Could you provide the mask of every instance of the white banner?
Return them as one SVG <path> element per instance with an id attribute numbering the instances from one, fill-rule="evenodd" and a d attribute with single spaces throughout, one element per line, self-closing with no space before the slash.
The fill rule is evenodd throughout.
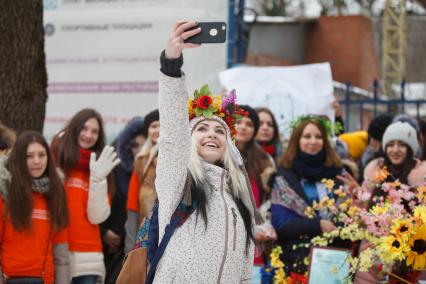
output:
<path id="1" fill-rule="evenodd" d="M 291 121 L 301 115 L 309 114 L 326 115 L 334 121 L 334 111 L 332 107 L 333 98 L 333 90 L 331 69 L 329 63 L 322 63 L 287 67 L 237 67 L 221 72 L 219 76 L 221 83 L 227 90 L 236 89 L 237 93 L 237 99 L 240 104 L 248 104 L 253 107 L 268 107 L 274 114 L 280 127 L 280 132 L 284 137 L 289 138 L 289 125 Z"/>
<path id="2" fill-rule="evenodd" d="M 224 0 L 210 1 L 182 0 L 44 0 L 45 45 L 49 83 L 48 91 L 49 95 L 47 106 L 44 134 L 49 140 L 80 109 L 90 107 L 97 109 L 102 115 L 105 121 L 108 140 L 112 140 L 130 118 L 136 115 L 144 115 L 158 106 L 157 101 L 159 67 L 159 56 L 167 41 L 169 32 L 175 21 L 181 19 L 191 19 L 199 21 L 220 21 L 227 22 L 228 1 Z M 214 44 L 191 50 L 185 53 L 184 58 L 185 63 L 183 69 L 187 75 L 187 85 L 190 92 L 206 83 L 211 85 L 217 93 L 220 89 L 217 74 L 226 68 L 227 44 Z"/>

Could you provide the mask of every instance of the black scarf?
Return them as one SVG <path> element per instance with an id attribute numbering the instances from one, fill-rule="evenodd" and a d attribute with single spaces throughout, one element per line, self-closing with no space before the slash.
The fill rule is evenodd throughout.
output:
<path id="1" fill-rule="evenodd" d="M 341 174 L 342 168 L 331 167 L 327 167 L 324 165 L 326 160 L 326 153 L 323 148 L 319 153 L 313 155 L 305 153 L 299 150 L 297 150 L 296 156 L 292 166 L 293 169 L 298 176 L 307 180 L 310 182 L 320 182 L 324 178 L 331 179 L 335 179 L 336 175 Z"/>
<path id="2" fill-rule="evenodd" d="M 33 192 L 36 192 L 44 194 L 48 193 L 50 188 L 50 181 L 49 177 L 45 176 L 40 178 L 34 179 L 32 181 L 32 188 Z"/>

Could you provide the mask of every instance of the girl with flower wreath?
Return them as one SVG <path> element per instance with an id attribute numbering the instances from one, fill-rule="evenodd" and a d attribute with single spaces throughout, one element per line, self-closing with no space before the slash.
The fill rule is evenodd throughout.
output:
<path id="1" fill-rule="evenodd" d="M 275 241 L 277 236 L 273 228 L 270 223 L 270 187 L 268 183 L 269 179 L 276 171 L 274 159 L 259 146 L 256 142 L 256 137 L 260 127 L 260 120 L 256 111 L 248 105 L 239 105 L 239 108 L 245 111 L 246 115 L 236 122 L 236 145 L 242 156 L 248 175 L 256 206 L 260 211 L 263 217 L 267 222 L 261 226 L 255 226 L 255 239 L 257 243 L 255 253 L 254 264 L 257 266 L 263 266 L 268 259 L 268 255 L 273 241 Z"/>
<path id="2" fill-rule="evenodd" d="M 212 95 L 206 85 L 194 93 L 194 99 L 188 102 L 184 76 L 181 69 L 183 63 L 182 50 L 199 46 L 194 44 L 183 42 L 187 38 L 200 32 L 196 22 L 182 22 L 176 23 L 172 30 L 165 50 L 161 55 L 161 74 L 159 80 L 159 107 L 161 122 L 160 128 L 159 151 L 155 184 L 159 202 L 158 212 L 159 240 L 168 237 L 169 241 L 155 271 L 154 283 L 250 283 L 254 249 L 252 227 L 253 223 L 262 221 L 254 203 L 248 179 L 241 156 L 232 141 L 232 135 L 235 121 L 242 113 L 235 104 L 235 97 L 226 98 L 221 102 L 220 97 Z M 170 236 L 169 223 L 178 205 L 183 203 L 195 208 L 185 221 Z"/>
<path id="3" fill-rule="evenodd" d="M 61 283 L 66 284 L 70 283 L 70 270 L 66 229 L 69 216 L 64 188 L 58 175 L 47 143 L 40 133 L 33 131 L 24 131 L 17 139 L 8 159 L 0 155 L 0 262 L 1 274 L 0 283 L 30 283 L 35 284 L 48 283 Z"/>
<path id="4" fill-rule="evenodd" d="M 272 223 L 278 235 L 278 243 L 283 249 L 282 259 L 285 265 L 286 274 L 301 277 L 306 273 L 309 248 L 302 245 L 309 243 L 311 239 L 324 233 L 333 231 L 336 227 L 325 212 L 321 212 L 313 218 L 309 218 L 305 215 L 305 211 L 308 206 L 313 206 L 314 202 L 319 203 L 324 197 L 331 197 L 325 185 L 321 181 L 326 178 L 338 182 L 336 177 L 342 173 L 342 163 L 330 144 L 329 139 L 331 135 L 330 122 L 316 116 L 306 116 L 298 119 L 293 125 L 293 130 L 286 150 L 279 163 L 277 173 L 273 179 L 273 188 L 271 196 L 271 203 Z"/>

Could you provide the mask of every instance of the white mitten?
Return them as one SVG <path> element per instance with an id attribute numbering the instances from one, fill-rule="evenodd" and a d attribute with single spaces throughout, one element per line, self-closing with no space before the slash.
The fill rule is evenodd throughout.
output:
<path id="1" fill-rule="evenodd" d="M 97 161 L 96 158 L 96 153 L 92 153 L 90 159 L 90 179 L 99 182 L 106 178 L 111 171 L 116 166 L 120 163 L 120 159 L 117 158 L 117 155 L 112 146 L 105 146 Z"/>

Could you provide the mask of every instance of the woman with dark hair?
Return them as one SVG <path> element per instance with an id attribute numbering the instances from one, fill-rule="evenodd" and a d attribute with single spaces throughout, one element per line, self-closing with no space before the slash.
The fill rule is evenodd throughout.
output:
<path id="1" fill-rule="evenodd" d="M 121 161 L 116 156 L 113 147 L 105 146 L 105 137 L 102 119 L 99 113 L 93 109 L 83 109 L 74 116 L 58 137 L 57 150 L 58 165 L 65 175 L 64 185 L 67 196 L 68 206 L 70 210 L 70 224 L 68 230 L 68 237 L 70 253 L 72 284 L 85 283 L 95 283 L 97 278 L 103 279 L 105 275 L 105 268 L 103 260 L 102 247 L 99 224 L 105 221 L 111 212 L 108 197 L 108 190 L 112 196 L 114 183 L 111 178 L 107 178 L 112 170 Z M 98 161 L 95 156 L 99 156 Z"/>
<path id="2" fill-rule="evenodd" d="M 278 125 L 274 116 L 270 109 L 265 107 L 255 108 L 259 118 L 259 129 L 256 136 L 256 140 L 263 150 L 270 155 L 276 160 L 281 156 L 282 152 L 282 147 Z"/>
<path id="3" fill-rule="evenodd" d="M 65 193 L 61 180 L 58 176 L 46 141 L 37 131 L 24 131 L 18 138 L 6 163 L 4 158 L 0 158 L 0 219 L 0 242 L 1 268 L 4 282 L 9 283 L 70 283 L 67 236 L 65 228 L 68 224 L 68 211 Z"/>
<path id="4" fill-rule="evenodd" d="M 252 225 L 254 221 L 261 222 L 261 217 L 256 210 L 241 156 L 233 143 L 230 128 L 233 129 L 234 114 L 240 113 L 231 96 L 220 102 L 218 96 L 213 96 L 206 85 L 198 91 L 194 99 L 189 101 L 185 85 L 185 78 L 181 70 L 183 62 L 182 49 L 198 46 L 183 41 L 187 38 L 200 32 L 200 28 L 196 28 L 196 22 L 177 22 L 170 34 L 167 46 L 161 55 L 161 74 L 159 80 L 159 109 L 161 118 L 158 160 L 156 172 L 155 188 L 158 196 L 158 214 L 159 240 L 169 240 L 156 269 L 150 271 L 155 271 L 154 283 L 243 283 L 250 283 L 253 256 Z M 182 223 L 171 223 L 175 214 L 182 213 L 181 208 L 188 218 Z"/>
<path id="5" fill-rule="evenodd" d="M 242 156 L 248 173 L 255 200 L 257 207 L 264 203 L 268 199 L 269 187 L 267 183 L 267 179 L 261 177 L 268 176 L 267 173 L 270 175 L 275 169 L 275 165 L 272 158 L 256 144 L 255 138 L 259 129 L 260 123 L 258 115 L 254 109 L 247 105 L 240 105 L 238 106 L 249 114 L 236 122 L 236 145 Z"/>
<path id="6" fill-rule="evenodd" d="M 372 192 L 372 197 L 377 196 L 384 196 L 386 193 L 378 188 L 369 184 L 375 185 L 374 177 L 379 170 L 386 167 L 389 173 L 386 182 L 392 182 L 397 180 L 402 183 L 415 187 L 425 184 L 426 168 L 426 163 L 415 158 L 415 154 L 419 147 L 416 130 L 408 123 L 399 121 L 391 124 L 387 127 L 383 135 L 382 146 L 384 153 L 384 157 L 375 159 L 370 162 L 364 170 L 365 188 L 370 188 Z M 373 268 L 366 272 L 356 272 L 355 283 L 360 284 L 369 284 L 378 283 L 380 280 Z M 368 242 L 362 242 L 360 248 L 361 251 L 368 247 Z M 373 197 L 369 204 L 362 204 L 368 207 L 374 206 Z"/>
<path id="7" fill-rule="evenodd" d="M 273 158 L 258 146 L 255 139 L 260 126 L 259 116 L 254 109 L 247 105 L 238 105 L 243 110 L 248 114 L 236 122 L 236 145 L 243 158 L 250 182 L 251 187 L 256 205 L 260 210 L 265 219 L 269 221 L 270 213 L 270 189 L 268 184 L 268 180 L 275 171 L 275 164 Z M 263 252 L 269 248 L 262 249 L 263 242 L 270 242 L 276 240 L 276 234 L 272 227 L 265 223 L 264 226 L 259 226 L 255 228 L 255 238 L 259 245 L 256 246 L 254 264 L 259 266 L 263 265 L 268 256 Z"/>
<path id="8" fill-rule="evenodd" d="M 388 181 L 392 181 L 399 180 L 402 184 L 407 184 L 414 187 L 423 184 L 426 173 L 426 163 L 415 158 L 415 154 L 418 150 L 419 146 L 416 130 L 411 125 L 406 122 L 395 122 L 387 127 L 383 136 L 382 144 L 382 148 L 384 152 L 384 157 L 372 160 L 367 166 L 364 171 L 364 178 L 371 181 L 378 170 L 386 166 L 390 174 L 388 177 Z"/>
<path id="9" fill-rule="evenodd" d="M 318 202 L 329 195 L 325 185 L 320 181 L 325 178 L 336 180 L 336 176 L 342 173 L 342 162 L 330 144 L 331 131 L 327 130 L 327 122 L 322 118 L 314 116 L 307 116 L 299 119 L 295 124 L 286 150 L 280 161 L 276 176 L 272 179 L 273 185 L 271 200 L 272 224 L 278 234 L 278 242 L 283 248 L 282 260 L 285 264 L 286 272 L 304 274 L 307 270 L 305 259 L 309 253 L 309 249 L 299 245 L 307 243 L 314 237 L 326 232 L 330 232 L 336 228 L 333 222 L 329 221 L 325 212 L 321 212 L 313 218 L 308 218 L 304 213 L 306 208 L 313 205 L 313 201 Z"/>

